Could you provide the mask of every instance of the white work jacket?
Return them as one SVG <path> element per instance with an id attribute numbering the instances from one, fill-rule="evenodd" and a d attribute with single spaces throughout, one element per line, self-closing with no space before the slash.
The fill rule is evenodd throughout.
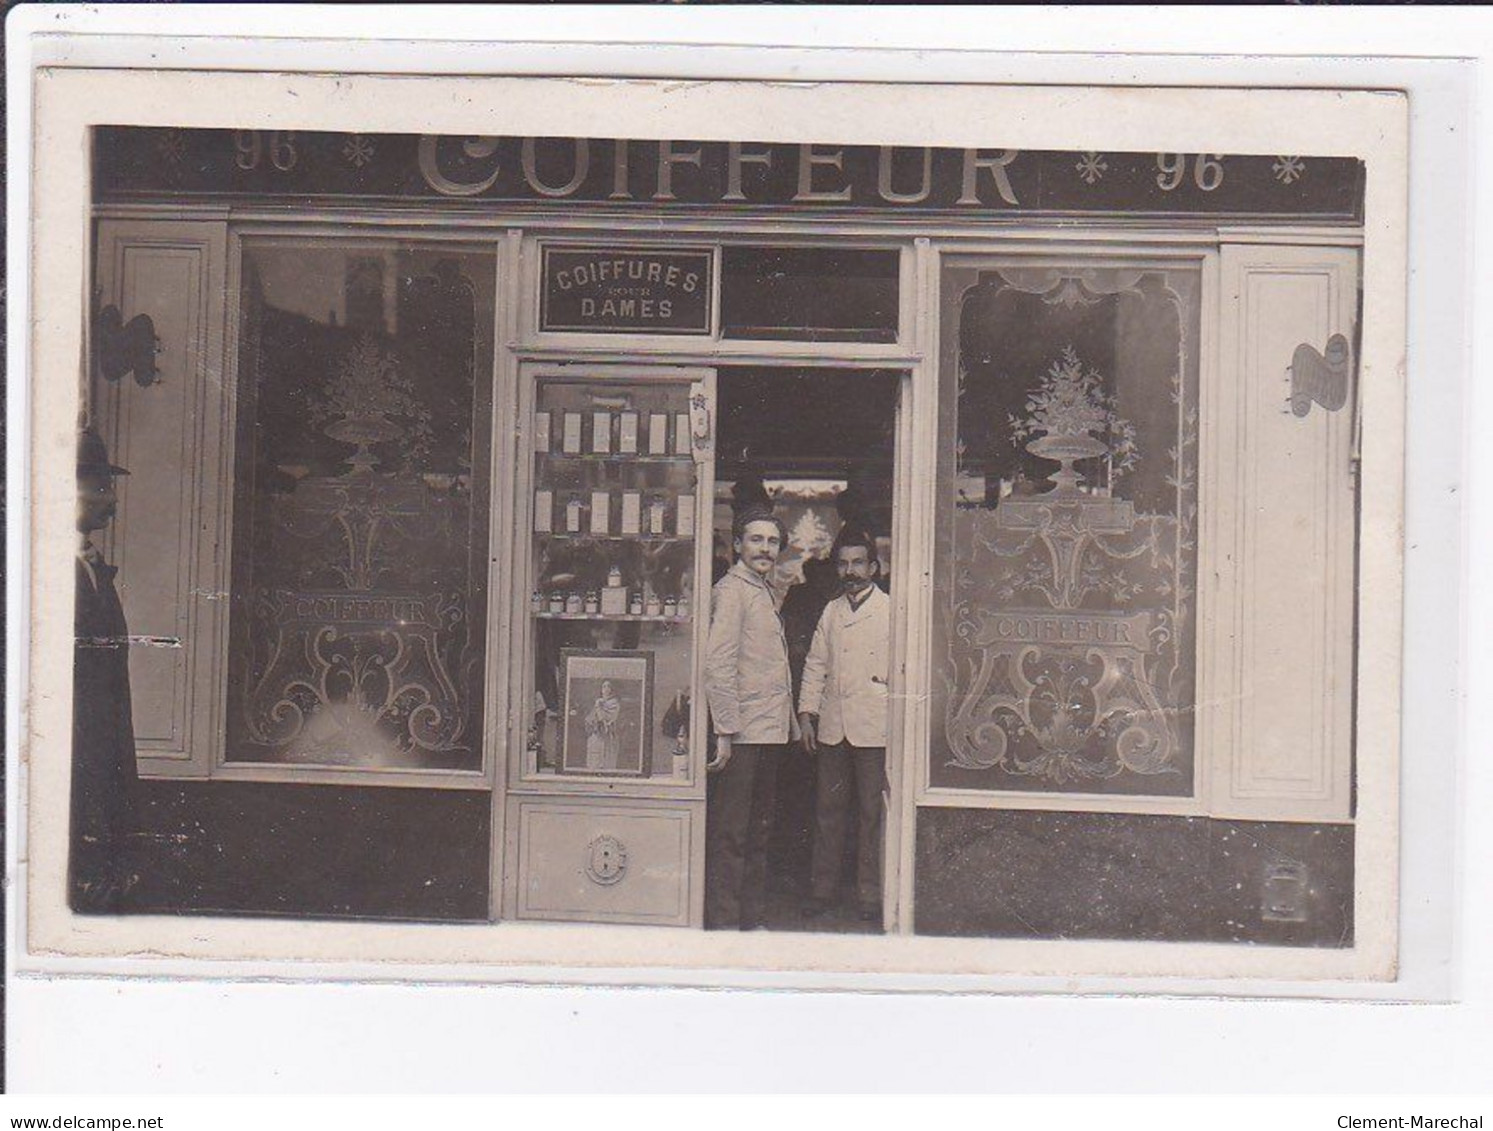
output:
<path id="1" fill-rule="evenodd" d="M 792 709 L 790 669 L 784 630 L 769 584 L 740 561 L 714 586 L 705 667 L 705 689 L 716 735 L 731 735 L 738 743 L 779 745 L 788 742 Z"/>
<path id="2" fill-rule="evenodd" d="M 820 617 L 803 670 L 799 711 L 819 715 L 818 741 L 832 745 L 843 741 L 858 747 L 882 747 L 886 745 L 890 635 L 890 598 L 875 585 L 858 610 L 852 610 L 848 598 L 842 595 L 829 603 Z"/>

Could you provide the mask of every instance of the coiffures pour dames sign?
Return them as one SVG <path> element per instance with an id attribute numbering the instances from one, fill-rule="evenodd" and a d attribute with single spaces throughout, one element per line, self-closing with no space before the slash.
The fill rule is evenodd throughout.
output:
<path id="1" fill-rule="evenodd" d="M 637 332 L 708 335 L 712 329 L 712 252 L 708 250 L 667 250 L 545 246 L 544 250 L 540 327 L 543 331 L 612 332 Z"/>

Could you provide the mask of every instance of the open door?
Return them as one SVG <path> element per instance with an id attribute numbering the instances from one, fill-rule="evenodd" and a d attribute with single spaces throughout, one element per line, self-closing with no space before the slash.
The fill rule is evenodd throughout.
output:
<path id="1" fill-rule="evenodd" d="M 718 370 L 719 427 L 716 461 L 715 543 L 717 576 L 730 567 L 732 519 L 738 508 L 767 503 L 786 526 L 788 543 L 778 560 L 772 583 L 780 599 L 797 707 L 803 664 L 821 615 L 838 593 L 831 547 L 842 525 L 867 532 L 876 543 L 883 587 L 889 588 L 894 626 L 906 593 L 897 528 L 901 521 L 899 453 L 905 452 L 903 399 L 910 380 L 905 371 L 828 365 L 724 366 Z M 832 836 L 833 821 L 821 826 L 815 813 L 820 771 L 815 757 L 790 744 L 776 759 L 772 831 L 768 845 L 765 924 L 769 930 L 856 933 L 880 931 L 892 922 L 887 893 L 894 890 L 897 875 L 885 858 L 897 850 L 897 830 L 888 827 L 886 807 L 871 855 L 880 872 L 880 911 L 869 920 L 861 915 L 858 878 L 860 844 L 852 784 L 848 781 L 838 865 L 815 865 L 815 842 Z M 887 773 L 895 810 L 900 786 L 900 706 L 888 721 Z M 897 703 L 901 670 L 889 672 L 889 701 Z M 834 896 L 823 895 L 827 875 L 834 875 Z M 888 655 L 901 655 L 895 634 Z"/>

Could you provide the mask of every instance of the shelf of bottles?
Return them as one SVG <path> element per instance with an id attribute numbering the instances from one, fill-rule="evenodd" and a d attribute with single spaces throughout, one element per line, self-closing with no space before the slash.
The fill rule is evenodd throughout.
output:
<path id="1" fill-rule="evenodd" d="M 525 751 L 524 778 L 643 779 L 652 783 L 687 784 L 690 778 L 690 698 L 694 660 L 697 468 L 692 451 L 689 382 L 589 380 L 568 377 L 536 379 L 533 413 L 532 552 L 529 612 L 533 658 L 533 710 Z"/>

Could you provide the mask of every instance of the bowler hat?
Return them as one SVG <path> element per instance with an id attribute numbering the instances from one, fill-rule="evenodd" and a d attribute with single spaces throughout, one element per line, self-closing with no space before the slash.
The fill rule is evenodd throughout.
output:
<path id="1" fill-rule="evenodd" d="M 81 429 L 78 448 L 77 473 L 78 477 L 110 477 L 131 474 L 125 468 L 112 464 L 109 459 L 107 448 L 104 441 L 94 427 L 90 426 Z"/>

